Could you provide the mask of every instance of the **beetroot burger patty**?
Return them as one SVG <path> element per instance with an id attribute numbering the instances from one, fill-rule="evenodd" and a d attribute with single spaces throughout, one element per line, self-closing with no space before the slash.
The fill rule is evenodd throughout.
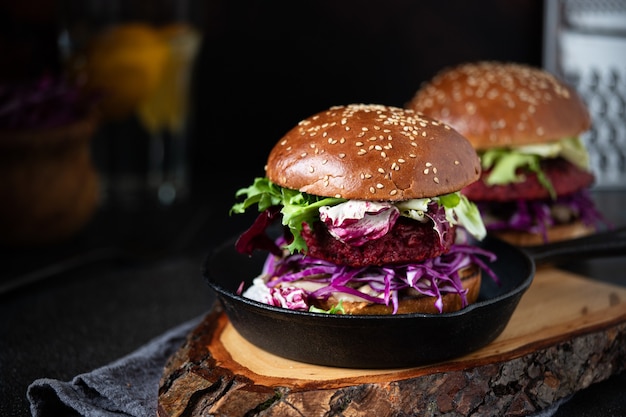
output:
<path id="1" fill-rule="evenodd" d="M 309 227 L 304 228 L 302 234 L 308 248 L 308 255 L 317 258 L 341 265 L 347 265 L 353 267 L 362 267 L 370 265 L 380 266 L 413 262 L 417 262 L 436 257 L 448 252 L 454 241 L 455 233 L 454 227 L 444 234 L 442 239 L 429 223 L 420 223 L 401 216 L 390 231 L 381 238 L 369 241 L 359 246 L 354 246 L 343 242 L 330 235 L 325 225 L 320 222 L 314 224 L 313 230 Z"/>
<path id="2" fill-rule="evenodd" d="M 535 172 L 519 170 L 525 180 L 500 184 L 489 185 L 483 180 L 479 180 L 462 190 L 471 200 L 476 202 L 489 201 L 498 202 L 515 201 L 519 199 L 533 200 L 550 199 L 551 193 L 540 180 Z M 594 181 L 594 176 L 587 170 L 582 169 L 562 158 L 546 159 L 541 162 L 541 169 L 551 184 L 556 195 L 561 196 L 569 195 L 588 188 Z M 491 170 L 486 170 L 483 179 L 488 177 Z"/>

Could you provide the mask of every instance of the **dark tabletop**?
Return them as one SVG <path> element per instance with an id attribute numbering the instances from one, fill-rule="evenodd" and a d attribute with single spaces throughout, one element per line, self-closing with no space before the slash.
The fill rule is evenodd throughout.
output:
<path id="1" fill-rule="evenodd" d="M 224 214 L 224 208 L 206 201 L 194 201 L 166 209 L 151 209 L 136 211 L 101 210 L 83 232 L 69 241 L 46 248 L 3 248 L 0 269 L 0 416 L 30 416 L 25 389 L 38 377 L 65 380 L 107 364 L 133 351 L 170 328 L 209 311 L 215 299 L 201 277 L 202 259 L 220 242 L 242 230 L 251 219 L 245 216 L 234 218 Z M 622 373 L 578 393 L 557 411 L 557 416 L 626 416 L 626 374 Z M 626 257 L 571 261 L 564 268 L 589 275 L 620 285 L 626 285 Z M 606 216 L 617 225 L 626 225 L 625 194 L 617 191 L 595 191 L 594 197 Z"/>

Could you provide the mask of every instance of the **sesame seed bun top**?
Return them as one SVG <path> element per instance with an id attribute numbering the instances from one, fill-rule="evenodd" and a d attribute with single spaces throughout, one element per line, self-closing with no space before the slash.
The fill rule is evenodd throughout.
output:
<path id="1" fill-rule="evenodd" d="M 410 110 L 380 105 L 353 104 L 345 106 L 336 106 L 304 119 L 292 129 L 274 146 L 269 155 L 266 167 L 266 175 L 273 182 L 283 187 L 320 196 L 367 200 L 398 201 L 415 198 L 432 197 L 457 191 L 478 179 L 480 175 L 480 162 L 475 150 L 463 136 L 445 124 Z"/>
<path id="2" fill-rule="evenodd" d="M 449 124 L 470 140 L 476 149 L 481 150 L 494 147 L 515 146 L 550 142 L 579 135 L 590 128 L 591 120 L 585 104 L 575 90 L 544 70 L 521 64 L 485 61 L 463 64 L 442 70 L 429 81 L 423 84 L 406 107 L 429 115 Z"/>

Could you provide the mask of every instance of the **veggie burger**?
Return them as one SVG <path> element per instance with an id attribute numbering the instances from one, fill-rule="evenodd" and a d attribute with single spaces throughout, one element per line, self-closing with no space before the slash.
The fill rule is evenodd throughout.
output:
<path id="1" fill-rule="evenodd" d="M 468 140 L 444 123 L 410 110 L 380 105 L 353 104 L 332 107 L 303 120 L 280 139 L 271 150 L 265 168 L 266 177 L 256 178 L 251 186 L 239 190 L 236 195 L 243 200 L 232 207 L 231 213 L 242 213 L 254 205 L 260 212 L 253 225 L 238 238 L 235 249 L 249 255 L 256 249 L 270 251 L 263 270 L 250 287 L 240 291 L 244 296 L 265 303 L 291 309 L 340 314 L 369 314 L 438 313 L 458 310 L 476 301 L 480 286 L 482 269 L 497 279 L 486 263 L 495 259 L 495 255 L 471 243 L 487 234 L 478 209 L 460 190 L 478 179 L 481 171 L 479 157 Z M 278 226 L 276 236 L 271 234 L 273 224 Z"/>
<path id="2" fill-rule="evenodd" d="M 478 152 L 482 165 L 481 179 L 466 187 L 462 192 L 479 207 L 488 231 L 516 245 L 530 246 L 577 237 L 592 233 L 604 221 L 590 197 L 589 189 L 595 179 L 589 167 L 589 157 L 580 135 L 589 129 L 591 124 L 590 114 L 581 98 L 574 89 L 544 70 L 526 65 L 491 61 L 471 62 L 444 69 L 427 82 L 423 83 L 406 107 L 423 113 L 449 124 L 469 140 Z"/>

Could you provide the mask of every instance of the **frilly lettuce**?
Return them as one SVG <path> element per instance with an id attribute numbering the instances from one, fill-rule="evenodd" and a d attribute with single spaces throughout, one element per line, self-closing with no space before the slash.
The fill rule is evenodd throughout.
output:
<path id="1" fill-rule="evenodd" d="M 238 190 L 235 197 L 245 196 L 245 200 L 232 206 L 231 213 L 243 213 L 250 207 L 256 204 L 260 213 L 273 206 L 281 206 L 282 224 L 290 229 L 294 239 L 286 248 L 292 253 L 302 251 L 306 251 L 307 247 L 301 235 L 303 222 L 311 225 L 320 218 L 320 208 L 336 206 L 348 200 L 340 198 L 321 197 L 281 187 L 273 183 L 266 178 L 256 178 L 252 186 Z M 424 216 L 435 219 L 432 214 L 427 214 L 428 204 L 436 203 L 445 209 L 445 218 L 450 224 L 462 226 L 471 234 L 480 240 L 487 234 L 477 207 L 459 192 L 449 194 L 431 198 L 409 200 L 395 203 L 401 214 L 419 221 L 426 221 Z"/>
<path id="2" fill-rule="evenodd" d="M 302 227 L 303 223 L 311 224 L 319 218 L 319 208 L 323 206 L 334 205 L 347 200 L 339 198 L 321 197 L 281 187 L 273 183 L 267 178 L 256 178 L 251 186 L 236 191 L 236 197 L 246 196 L 243 202 L 233 205 L 230 212 L 237 214 L 243 213 L 250 207 L 257 203 L 259 212 L 263 212 L 273 206 L 281 206 L 282 224 L 289 228 L 294 238 L 287 248 L 291 253 L 298 251 L 306 250 L 306 244 L 301 236 Z"/>
<path id="3" fill-rule="evenodd" d="M 487 185 L 503 185 L 524 180 L 523 175 L 516 172 L 518 168 L 524 168 L 536 173 L 538 180 L 550 193 L 552 197 L 556 198 L 554 188 L 540 166 L 541 159 L 563 157 L 572 163 L 584 169 L 589 169 L 589 157 L 584 145 L 579 137 L 571 137 L 552 143 L 529 145 L 512 148 L 496 148 L 486 150 L 480 153 L 482 168 L 485 170 L 492 169 L 486 180 Z"/>

